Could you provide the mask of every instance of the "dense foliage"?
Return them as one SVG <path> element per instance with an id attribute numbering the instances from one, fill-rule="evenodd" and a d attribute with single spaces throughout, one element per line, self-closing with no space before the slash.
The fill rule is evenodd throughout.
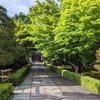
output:
<path id="1" fill-rule="evenodd" d="M 11 18 L 16 22 L 14 23 L 18 22 L 22 22 L 26 24 L 27 24 L 31 23 L 29 17 L 24 14 L 25 13 L 20 12 L 19 14 L 15 14 L 14 17 Z"/>
<path id="2" fill-rule="evenodd" d="M 100 46 L 100 11 L 100 4 L 99 6 L 100 1 L 98 0 L 84 0 L 86 1 L 80 0 L 62 0 L 61 7 L 61 15 L 60 19 L 58 23 L 58 25 L 55 30 L 55 35 L 56 33 L 55 40 L 61 47 L 56 51 L 58 51 L 66 55 L 71 65 L 76 65 L 74 66 L 77 72 L 80 72 L 81 70 L 81 66 L 84 66 L 89 63 L 93 63 L 93 62 L 95 59 L 95 50 L 99 48 Z"/>
<path id="3" fill-rule="evenodd" d="M 41 51 L 42 56 L 46 58 L 47 60 L 52 61 L 59 61 L 56 63 L 62 63 L 67 62 L 72 65 L 73 69 L 77 72 L 81 72 L 81 69 L 85 66 L 89 64 L 93 64 L 95 60 L 95 52 L 100 46 L 100 28 L 99 30 L 100 22 L 100 9 L 99 11 L 100 6 L 100 4 L 99 6 L 100 1 L 96 0 L 97 1 L 93 0 L 92 1 L 88 0 L 83 1 L 81 0 L 59 0 L 61 1 L 61 5 L 59 7 L 58 4 L 53 0 L 44 0 L 46 1 L 41 3 L 39 0 L 36 0 L 36 5 L 32 6 L 29 10 L 29 12 L 28 16 L 30 20 L 30 23 L 28 24 L 19 23 L 19 25 L 18 25 L 21 30 L 16 34 L 17 40 L 18 40 L 20 44 L 29 44 L 29 47 L 32 47 L 37 49 Z"/>
<path id="4" fill-rule="evenodd" d="M 3 66 L 3 67 L 11 64 L 16 60 L 19 58 L 20 54 L 22 48 L 16 43 L 14 35 L 14 31 L 15 25 L 13 21 L 10 17 L 7 16 L 7 11 L 4 7 L 0 6 L 0 67 Z"/>
<path id="5" fill-rule="evenodd" d="M 60 16 L 59 12 L 60 10 L 57 4 L 54 0 L 47 0 L 44 2 L 40 3 L 39 0 L 37 0 L 36 3 L 36 5 L 31 7 L 29 13 L 29 17 L 32 23 L 29 27 L 29 31 L 30 29 L 29 33 L 32 34 L 34 42 L 33 40 L 33 42 L 35 46 L 35 48 L 36 48 L 41 51 L 41 53 L 43 56 L 44 57 L 51 60 L 52 59 L 56 56 L 54 54 L 53 50 L 54 51 L 56 46 L 54 42 L 54 33 L 53 31 L 57 24 L 59 16 Z"/>
<path id="6" fill-rule="evenodd" d="M 68 63 L 72 65 L 73 70 L 77 72 L 81 72 L 81 69 L 85 66 L 90 64 L 94 64 L 96 58 L 95 55 L 95 51 L 99 48 L 100 48 L 100 10 L 100 1 L 98 0 L 71 0 L 59 0 L 60 2 L 61 3 L 57 3 L 53 0 L 46 0 L 43 2 L 38 1 L 40 0 L 36 0 L 36 5 L 34 5 L 30 8 L 29 9 L 29 13 L 28 15 L 24 15 L 23 13 L 18 14 L 20 15 L 16 15 L 11 19 L 13 19 L 16 26 L 15 30 L 10 26 L 14 26 L 14 24 L 9 25 L 11 23 L 6 24 L 9 26 L 6 27 L 11 27 L 10 29 L 11 33 L 15 32 L 15 38 L 18 43 L 25 48 L 26 51 L 25 51 L 27 55 L 34 52 L 32 51 L 38 50 L 40 51 L 43 57 L 49 61 L 57 61 L 56 63 L 64 64 Z M 9 42 L 6 43 L 10 44 L 8 43 L 14 39 L 10 39 L 13 35 L 9 37 Z M 4 13 L 7 10 L 0 10 Z M 10 57 L 9 61 L 12 57 L 9 52 Z M 4 33 L 9 32 L 8 30 Z M 11 49 L 13 50 L 12 54 L 15 50 Z M 7 40 L 8 36 L 7 38 L 4 40 Z"/>
<path id="7" fill-rule="evenodd" d="M 11 83 L 6 83 L 4 84 L 0 84 L 0 100 L 8 100 L 11 96 L 13 94 L 12 90 L 13 92 L 13 87 Z"/>
<path id="8" fill-rule="evenodd" d="M 29 32 L 28 26 L 31 24 L 30 19 L 28 16 L 21 12 L 20 14 L 17 14 L 13 17 L 12 18 L 14 21 L 16 25 L 15 32 L 15 36 L 17 43 L 18 43 L 23 47 L 24 47 L 25 52 L 24 50 L 24 52 L 25 56 L 29 56 L 31 53 L 31 51 L 35 50 L 34 49 L 33 39 L 31 34 Z"/>

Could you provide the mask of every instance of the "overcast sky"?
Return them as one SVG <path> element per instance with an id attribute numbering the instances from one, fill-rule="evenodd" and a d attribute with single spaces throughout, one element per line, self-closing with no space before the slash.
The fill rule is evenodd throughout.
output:
<path id="1" fill-rule="evenodd" d="M 7 10 L 7 14 L 11 17 L 15 15 L 16 14 L 20 14 L 18 13 L 22 12 L 26 14 L 28 14 L 29 8 L 30 7 L 33 5 L 35 5 L 35 0 L 0 0 L 0 5 L 4 6 Z M 44 0 L 38 0 L 41 2 L 46 1 Z"/>

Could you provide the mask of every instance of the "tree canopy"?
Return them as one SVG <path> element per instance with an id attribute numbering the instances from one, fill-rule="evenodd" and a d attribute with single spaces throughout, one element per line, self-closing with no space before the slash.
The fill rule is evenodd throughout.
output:
<path id="1" fill-rule="evenodd" d="M 31 23 L 29 27 L 29 31 L 30 29 L 29 33 L 33 35 L 32 36 L 35 47 L 36 48 L 41 51 L 42 55 L 47 58 L 50 59 L 54 57 L 54 52 L 53 52 L 55 48 L 54 37 L 54 33 L 53 31 L 57 24 L 60 14 L 59 12 L 60 10 L 57 3 L 53 0 L 45 0 L 47 1 L 40 3 L 42 2 L 38 2 L 40 1 L 38 0 L 36 1 L 36 5 L 31 7 L 29 13 L 29 15 L 28 15 L 31 21 Z"/>
<path id="2" fill-rule="evenodd" d="M 10 17 L 7 16 L 7 11 L 4 7 L 0 6 L 0 66 L 3 66 L 11 64 L 17 59 L 18 59 L 20 55 L 21 47 L 16 43 L 14 35 L 14 31 L 15 25 L 13 21 Z"/>
<path id="3" fill-rule="evenodd" d="M 32 43 L 33 41 L 33 39 L 30 33 L 29 34 L 29 29 L 27 29 L 29 25 L 30 24 L 31 24 L 30 18 L 26 15 L 24 13 L 20 12 L 21 13 L 17 14 L 13 17 L 11 18 L 13 19 L 15 24 L 16 24 L 15 33 L 15 38 L 17 43 L 23 47 L 25 51 L 24 52 L 25 55 L 29 56 L 31 52 L 30 52 L 34 47 Z"/>
<path id="4" fill-rule="evenodd" d="M 100 8 L 100 1 L 98 0 L 70 0 L 58 0 L 60 1 L 60 5 L 53 0 L 46 0 L 43 2 L 38 1 L 40 0 L 36 0 L 36 4 L 29 8 L 29 13 L 30 14 L 26 15 L 23 13 L 17 14 L 11 19 L 15 20 L 13 22 L 6 14 L 6 9 L 4 9 L 0 10 L 2 14 L 0 22 L 0 24 L 2 24 L 4 28 L 0 27 L 1 34 L 2 33 L 6 33 L 1 35 L 3 39 L 6 36 L 5 42 L 8 37 L 9 40 L 10 41 L 4 44 L 15 43 L 17 42 L 10 42 L 15 40 L 11 39 L 13 40 L 10 39 L 15 37 L 16 41 L 22 46 L 26 49 L 27 53 L 35 50 L 39 50 L 44 58 L 48 59 L 49 61 L 53 61 L 58 60 L 61 62 L 66 62 L 72 65 L 76 72 L 80 72 L 83 67 L 89 64 L 91 64 L 95 63 L 95 59 L 96 59 L 95 55 L 95 51 L 100 48 Z M 8 46 L 3 47 L 3 46 L 0 47 L 4 48 L 8 48 Z M 15 32 L 15 35 L 12 33 Z M 6 27 L 8 27 L 8 31 Z M 13 27 L 17 26 L 16 27 L 16 28 Z M 4 23 L 6 22 L 7 24 Z"/>
<path id="5" fill-rule="evenodd" d="M 39 0 L 36 0 L 36 5 L 32 6 L 29 10 L 29 13 L 27 17 L 29 17 L 30 21 L 30 23 L 28 24 L 23 23 L 23 21 L 20 22 L 22 23 L 17 23 L 20 30 L 16 35 L 17 39 L 19 42 L 21 44 L 25 46 L 27 44 L 29 47 L 32 46 L 38 50 L 40 50 L 43 57 L 50 60 L 50 61 L 55 60 L 66 61 L 70 63 L 75 68 L 78 73 L 82 66 L 84 66 L 91 63 L 94 63 L 95 59 L 95 50 L 97 50 L 100 46 L 100 28 L 99 30 L 100 22 L 100 9 L 99 11 L 100 6 L 100 4 L 99 6 L 100 1 L 96 0 L 97 1 L 93 0 L 92 1 L 88 0 L 83 1 L 81 0 L 60 0 L 61 5 L 59 5 L 53 0 L 44 0 L 46 1 L 41 3 Z"/>
<path id="6" fill-rule="evenodd" d="M 100 23 L 100 4 L 99 6 L 100 1 L 98 0 L 84 0 L 86 1 L 80 0 L 63 0 L 61 6 L 62 7 L 61 11 L 61 15 L 60 19 L 58 23 L 58 25 L 55 30 L 55 35 L 56 33 L 55 40 L 59 45 L 63 46 L 59 49 L 62 53 L 66 54 L 69 59 L 72 59 L 72 61 L 75 65 L 80 66 L 81 66 L 80 63 L 82 63 L 84 65 L 89 62 L 93 62 L 94 61 L 94 57 L 95 51 L 99 46 L 100 48 L 100 41 L 99 43 L 100 35 L 100 27 L 99 29 Z"/>

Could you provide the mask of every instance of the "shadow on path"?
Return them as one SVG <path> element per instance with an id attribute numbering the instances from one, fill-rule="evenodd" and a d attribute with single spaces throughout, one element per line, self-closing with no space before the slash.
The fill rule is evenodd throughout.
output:
<path id="1" fill-rule="evenodd" d="M 44 64 L 39 63 L 35 63 L 31 68 L 30 72 L 25 78 L 19 86 L 15 87 L 14 92 L 14 96 L 9 100 L 100 100 L 100 95 L 90 91 L 90 90 L 87 89 L 82 86 L 81 86 L 75 82 L 69 80 L 52 71 L 43 65 Z"/>

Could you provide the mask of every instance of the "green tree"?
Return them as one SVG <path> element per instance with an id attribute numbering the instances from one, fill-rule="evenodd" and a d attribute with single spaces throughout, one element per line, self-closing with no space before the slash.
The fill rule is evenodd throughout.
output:
<path id="1" fill-rule="evenodd" d="M 32 45 L 33 40 L 31 34 L 27 31 L 29 31 L 29 27 L 28 29 L 29 24 L 31 24 L 30 18 L 28 16 L 21 12 L 22 13 L 17 14 L 13 17 L 12 18 L 14 21 L 16 25 L 15 32 L 15 36 L 17 43 L 25 49 L 24 54 L 27 56 L 29 56 L 31 52 L 30 52 L 33 48 L 33 43 Z"/>
<path id="2" fill-rule="evenodd" d="M 29 17 L 23 13 L 21 11 L 19 14 L 15 14 L 12 18 L 15 22 L 24 22 L 22 23 L 27 24 L 31 23 Z"/>
<path id="3" fill-rule="evenodd" d="M 55 55 L 54 54 L 55 47 L 54 38 L 54 33 L 53 31 L 57 24 L 60 14 L 60 12 L 59 14 L 60 10 L 57 3 L 56 4 L 54 0 L 46 0 L 46 1 L 41 3 L 39 0 L 36 0 L 36 5 L 31 7 L 29 13 L 29 17 L 31 21 L 32 24 L 30 24 L 30 27 L 28 27 L 30 31 L 28 32 L 32 35 L 34 46 L 35 44 L 35 48 L 36 48 L 41 51 L 41 52 L 43 56 L 44 57 L 50 60 L 54 58 Z"/>
<path id="4" fill-rule="evenodd" d="M 100 37 L 100 8 L 99 10 L 100 6 L 99 4 L 100 2 L 99 0 L 79 0 L 62 0 L 61 5 L 61 16 L 58 25 L 54 31 L 55 31 L 56 36 L 55 37 L 55 41 L 59 44 L 59 48 L 60 49 L 56 50 L 65 55 L 67 55 L 67 57 L 71 65 L 72 64 L 75 68 L 77 73 L 81 71 L 81 66 L 85 65 L 89 62 L 93 62 L 95 59 L 95 51 L 100 45 L 100 41 L 99 43 Z"/>
<path id="5" fill-rule="evenodd" d="M 7 11 L 4 7 L 0 6 L 0 66 L 6 66 L 12 64 L 15 60 L 19 58 L 21 49 L 20 46 L 19 47 L 15 40 L 14 35 L 14 31 L 15 25 L 13 21 L 10 17 L 7 16 Z"/>

